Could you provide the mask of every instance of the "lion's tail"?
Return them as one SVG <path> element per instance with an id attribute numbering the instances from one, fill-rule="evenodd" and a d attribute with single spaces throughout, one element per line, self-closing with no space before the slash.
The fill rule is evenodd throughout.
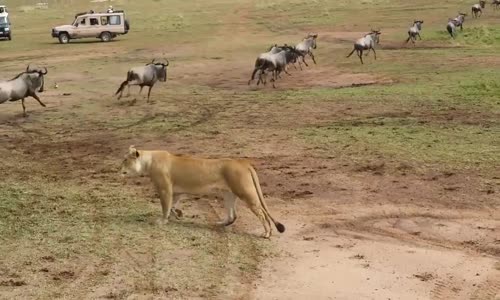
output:
<path id="1" fill-rule="evenodd" d="M 250 167 L 251 176 L 256 190 L 258 195 L 259 199 L 264 211 L 267 215 L 273 222 L 276 227 L 277 231 L 281 233 L 285 232 L 285 226 L 279 222 L 275 221 L 273 217 L 272 217 L 266 204 L 264 201 L 262 192 L 257 174 L 254 168 Z"/>

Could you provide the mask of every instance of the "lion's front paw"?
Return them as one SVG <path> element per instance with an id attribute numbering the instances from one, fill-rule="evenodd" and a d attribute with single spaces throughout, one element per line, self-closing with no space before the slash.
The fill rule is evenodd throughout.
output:
<path id="1" fill-rule="evenodd" d="M 157 219 L 156 224 L 160 226 L 166 225 L 168 223 L 168 219 L 162 217 L 162 218 Z"/>

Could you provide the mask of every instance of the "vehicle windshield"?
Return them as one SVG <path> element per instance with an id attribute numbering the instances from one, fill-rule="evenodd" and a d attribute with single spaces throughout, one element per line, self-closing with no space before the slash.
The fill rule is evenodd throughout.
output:
<path id="1" fill-rule="evenodd" d="M 7 17 L 0 17 L 0 25 L 7 25 L 8 23 Z"/>

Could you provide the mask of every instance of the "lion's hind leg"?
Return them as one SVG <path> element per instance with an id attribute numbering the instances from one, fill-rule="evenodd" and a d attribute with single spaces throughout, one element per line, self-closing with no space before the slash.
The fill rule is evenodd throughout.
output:
<path id="1" fill-rule="evenodd" d="M 263 208 L 259 205 L 251 205 L 250 208 L 253 213 L 259 218 L 264 227 L 265 231 L 265 233 L 261 236 L 267 239 L 271 237 L 272 232 L 271 227 L 271 223 Z"/>
<path id="2" fill-rule="evenodd" d="M 243 200 L 247 204 L 250 209 L 259 219 L 264 227 L 265 231 L 262 237 L 266 238 L 270 238 L 272 232 L 271 221 L 269 217 L 266 213 L 260 202 L 259 198 L 255 190 L 252 192 L 247 192 L 242 195 L 239 195 L 239 198 Z"/>
<path id="3" fill-rule="evenodd" d="M 224 193 L 224 204 L 226 211 L 226 215 L 225 219 L 219 222 L 216 223 L 219 225 L 228 226 L 234 223 L 237 217 L 236 214 L 235 207 L 237 196 L 231 192 L 228 192 Z"/>

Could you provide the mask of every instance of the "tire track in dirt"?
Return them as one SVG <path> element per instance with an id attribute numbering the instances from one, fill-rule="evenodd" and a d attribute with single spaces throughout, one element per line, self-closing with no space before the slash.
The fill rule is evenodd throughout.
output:
<path id="1" fill-rule="evenodd" d="M 397 240 L 418 244 L 425 244 L 452 249 L 473 251 L 480 254 L 488 254 L 497 256 L 499 251 L 498 247 L 488 244 L 484 244 L 473 242 L 447 239 L 448 240 L 433 236 L 423 236 L 418 228 L 413 232 L 406 231 L 404 228 L 399 228 L 398 224 L 404 220 L 412 220 L 420 218 L 428 219 L 436 221 L 442 221 L 455 222 L 458 224 L 463 225 L 464 229 L 469 227 L 466 223 L 457 221 L 466 221 L 474 223 L 491 222 L 496 225 L 500 220 L 492 219 L 485 219 L 484 216 L 477 216 L 471 215 L 469 216 L 442 212 L 434 214 L 430 213 L 416 213 L 400 213 L 376 214 L 357 217 L 355 221 L 347 221 L 339 223 L 327 224 L 320 224 L 319 227 L 331 227 L 337 230 L 348 230 L 344 234 L 349 234 L 349 232 L 356 232 L 369 233 L 381 236 L 391 237 Z M 492 239 L 494 233 L 487 233 L 485 236 Z M 379 224 L 385 220 L 389 224 Z M 472 227 L 468 230 L 474 230 Z"/>
<path id="2" fill-rule="evenodd" d="M 461 290 L 460 286 L 457 282 L 453 280 L 452 274 L 447 274 L 445 278 L 441 278 L 437 280 L 433 289 L 431 292 L 431 299 L 436 300 L 442 300 L 457 299 Z"/>
<path id="3" fill-rule="evenodd" d="M 484 281 L 479 284 L 476 291 L 471 295 L 471 300 L 497 300 L 500 296 L 500 261 L 496 265 L 496 269 L 494 274 L 490 276 Z"/>

